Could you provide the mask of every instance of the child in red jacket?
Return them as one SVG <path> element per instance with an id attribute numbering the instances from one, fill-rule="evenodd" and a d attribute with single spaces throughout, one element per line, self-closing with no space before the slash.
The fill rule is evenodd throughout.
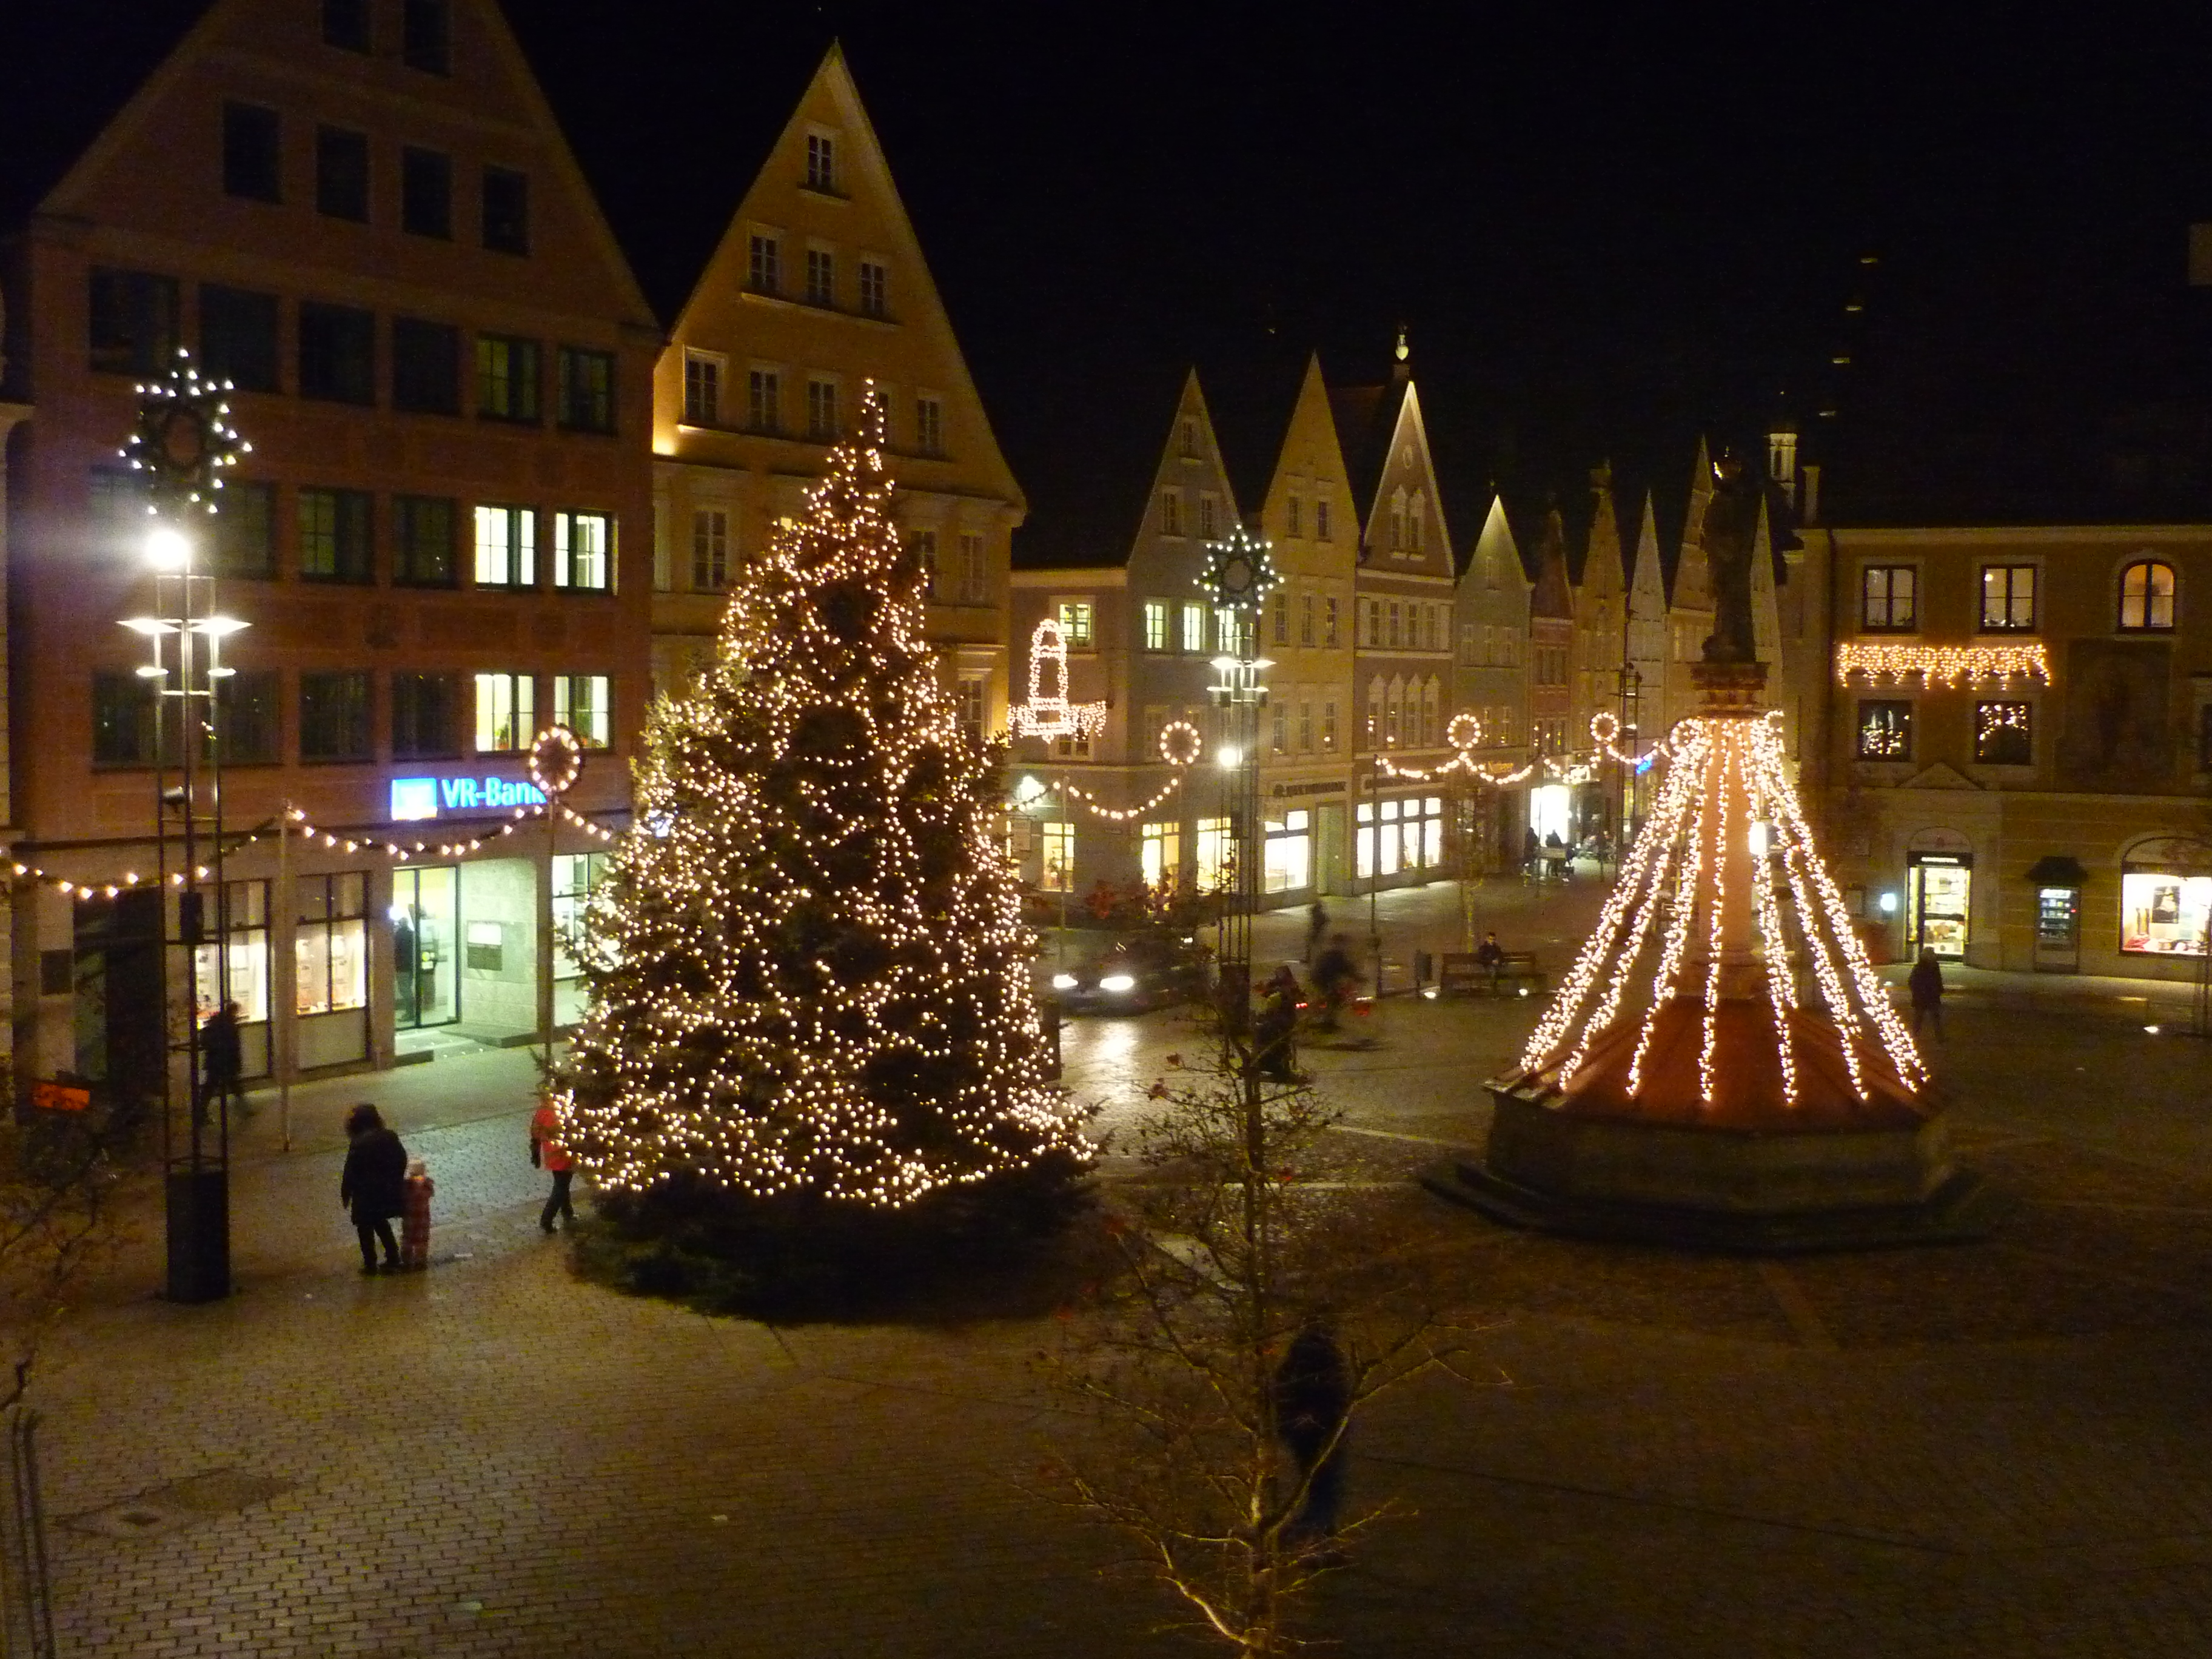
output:
<path id="1" fill-rule="evenodd" d="M 401 1266 L 404 1271 L 422 1270 L 428 1267 L 431 1200 L 434 1194 L 434 1184 L 422 1158 L 409 1162 L 404 1186 Z"/>

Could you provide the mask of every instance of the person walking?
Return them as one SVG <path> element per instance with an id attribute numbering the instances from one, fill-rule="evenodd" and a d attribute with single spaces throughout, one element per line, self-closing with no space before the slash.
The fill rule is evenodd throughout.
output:
<path id="1" fill-rule="evenodd" d="M 1293 1036 L 1297 1023 L 1300 989 L 1294 972 L 1287 963 L 1280 966 L 1263 988 L 1261 1008 L 1255 1024 L 1255 1066 L 1259 1075 L 1270 1080 L 1290 1083 L 1304 1081 L 1295 1066 Z"/>
<path id="2" fill-rule="evenodd" d="M 1317 1029 L 1332 1031 L 1338 1029 L 1339 1015 L 1356 975 L 1346 936 L 1340 933 L 1332 938 L 1330 944 L 1314 964 L 1313 981 L 1322 999 L 1322 1015 Z"/>
<path id="3" fill-rule="evenodd" d="M 1308 928 L 1303 960 L 1311 965 L 1328 927 L 1328 916 L 1323 902 L 1318 897 L 1310 908 Z"/>
<path id="4" fill-rule="evenodd" d="M 418 1158 L 408 1163 L 404 1187 L 404 1206 L 402 1228 L 401 1260 L 404 1270 L 417 1271 L 428 1268 L 431 1215 L 429 1207 L 436 1188 L 423 1161 Z"/>
<path id="5" fill-rule="evenodd" d="M 1304 1487 L 1303 1499 L 1282 1531 L 1283 1540 L 1295 1548 L 1310 1548 L 1334 1537 L 1339 1523 L 1345 1490 L 1352 1389 L 1346 1358 L 1324 1322 L 1317 1319 L 1308 1322 L 1290 1344 L 1273 1378 L 1276 1433 L 1290 1454 Z"/>
<path id="6" fill-rule="evenodd" d="M 532 1164 L 545 1169 L 551 1176 L 551 1188 L 540 1215 L 541 1230 L 549 1234 L 555 1231 L 556 1216 L 572 1228 L 574 1221 L 570 1191 L 574 1171 L 573 1158 L 558 1139 L 558 1115 L 550 1095 L 544 1096 L 529 1127 Z"/>
<path id="7" fill-rule="evenodd" d="M 1912 1032 L 1917 1036 L 1924 1021 L 1933 1024 L 1936 1036 L 1940 1041 L 1943 1036 L 1942 1009 L 1944 985 L 1940 964 L 1931 947 L 1923 947 L 1908 980 L 1913 1011 Z"/>
<path id="8" fill-rule="evenodd" d="M 381 1247 L 383 1272 L 398 1272 L 400 1261 L 391 1222 L 404 1213 L 407 1154 L 397 1133 L 385 1125 L 375 1106 L 363 1102 L 350 1109 L 344 1123 L 349 1146 L 342 1173 L 340 1200 L 349 1210 L 360 1244 L 364 1275 L 379 1272 L 378 1247 Z"/>
<path id="9" fill-rule="evenodd" d="M 242 1112 L 246 1107 L 242 1086 L 242 1052 L 238 1003 L 227 1000 L 203 1022 L 199 1035 L 203 1067 L 203 1087 L 199 1111 L 202 1121 L 216 1101 L 234 1101 Z"/>

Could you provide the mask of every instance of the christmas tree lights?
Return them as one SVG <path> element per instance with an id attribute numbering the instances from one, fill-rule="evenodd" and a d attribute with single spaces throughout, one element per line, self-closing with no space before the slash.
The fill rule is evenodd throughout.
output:
<path id="1" fill-rule="evenodd" d="M 603 1188 L 634 1194 L 684 1181 L 758 1199 L 799 1192 L 850 1205 L 902 1208 L 932 1192 L 1089 1152 L 1075 1113 L 1043 1084 L 1043 1042 L 1015 886 L 994 844 L 994 757 L 964 738 L 924 635 L 923 572 L 891 525 L 880 410 L 872 386 L 863 403 L 860 440 L 838 445 L 801 518 L 781 526 L 732 592 L 716 658 L 685 696 L 655 706 L 637 776 L 637 818 L 584 911 L 582 950 L 590 999 L 562 1074 L 562 1137 Z"/>

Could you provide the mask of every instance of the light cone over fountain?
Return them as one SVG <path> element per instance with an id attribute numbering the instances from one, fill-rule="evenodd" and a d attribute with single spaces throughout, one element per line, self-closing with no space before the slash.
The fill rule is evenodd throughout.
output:
<path id="1" fill-rule="evenodd" d="M 1669 771 L 1592 935 L 1528 1042 L 1516 1070 L 1489 1085 L 1496 1109 L 1485 1158 L 1430 1176 L 1431 1187 L 1513 1222 L 1568 1231 L 1756 1250 L 1819 1249 L 1979 1236 L 1989 1210 L 1979 1181 L 1955 1167 L 1923 1060 L 1871 969 L 1803 816 L 1774 723 L 1762 706 L 1763 664 L 1710 660 L 1692 666 L 1701 708 L 1669 736 Z"/>

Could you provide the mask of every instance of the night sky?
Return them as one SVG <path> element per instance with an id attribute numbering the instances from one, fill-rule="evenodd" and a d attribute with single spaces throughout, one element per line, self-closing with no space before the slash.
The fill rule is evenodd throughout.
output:
<path id="1" fill-rule="evenodd" d="M 1819 434 L 1838 490 L 1972 481 L 2022 512 L 2083 435 L 2212 455 L 2206 293 L 2183 287 L 2185 225 L 2212 216 L 2212 87 L 2201 9 L 1642 5 L 1341 6 L 830 3 L 775 7 L 701 0 L 508 0 L 507 9 L 657 307 L 672 315 L 830 37 L 842 38 L 1004 447 L 1042 514 L 1066 500 L 1078 456 L 1140 453 L 1163 440 L 1174 372 L 1196 362 L 1237 452 L 1264 453 L 1285 415 L 1280 395 L 1310 347 L 1338 380 L 1379 378 L 1395 325 L 1408 324 L 1458 543 L 1472 538 L 1492 479 L 1534 500 L 1609 456 L 1627 483 L 1677 483 L 1698 429 L 1743 435 L 1784 406 Z M 51 106 L 66 81 L 9 49 L 55 12 L 140 19 L 191 9 L 179 0 L 0 0 L 0 101 Z"/>

